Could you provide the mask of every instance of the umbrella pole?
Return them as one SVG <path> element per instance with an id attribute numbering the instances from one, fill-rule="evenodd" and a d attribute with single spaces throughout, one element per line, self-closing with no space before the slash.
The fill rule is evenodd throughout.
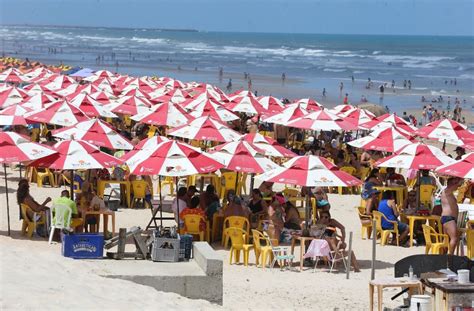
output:
<path id="1" fill-rule="evenodd" d="M 74 200 L 74 170 L 71 170 L 70 175 L 70 192 L 71 192 L 70 194 L 71 200 Z"/>
<path id="2" fill-rule="evenodd" d="M 306 194 L 306 198 L 305 215 L 305 229 L 307 229 L 308 231 L 309 225 L 309 216 L 310 198 L 308 194 Z M 310 191 L 309 188 L 308 191 Z"/>
<path id="3" fill-rule="evenodd" d="M 446 142 L 446 138 L 443 142 L 442 151 L 445 152 Z"/>
<path id="4" fill-rule="evenodd" d="M 162 196 L 162 189 L 161 180 L 161 176 L 159 176 L 158 179 L 159 187 L 160 191 L 159 192 L 160 208 L 160 226 L 163 227 L 163 218 L 162 211 L 163 207 Z"/>
<path id="5" fill-rule="evenodd" d="M 238 188 L 238 184 L 239 172 L 236 172 L 236 176 L 235 187 L 235 193 L 236 197 L 238 195 L 237 192 Z"/>
<path id="6" fill-rule="evenodd" d="M 19 167 L 19 174 L 21 180 L 22 178 L 22 165 L 20 162 Z"/>
<path id="7" fill-rule="evenodd" d="M 371 279 L 372 281 L 375 277 L 375 270 L 376 252 L 376 243 L 377 239 L 376 222 L 377 221 L 373 220 L 372 225 L 372 251 L 371 270 Z"/>
<path id="8" fill-rule="evenodd" d="M 416 178 L 417 187 L 416 203 L 417 208 L 419 208 L 420 202 L 420 171 L 418 168 Z"/>
<path id="9" fill-rule="evenodd" d="M 179 234 L 180 224 L 180 216 L 179 218 L 180 211 L 179 202 L 178 191 L 179 193 L 178 188 L 178 177 L 175 177 L 176 189 L 176 195 L 177 207 L 177 211 L 178 227 L 178 232 Z"/>
<path id="10" fill-rule="evenodd" d="M 6 168 L 6 164 L 4 162 L 4 166 L 5 180 L 5 190 L 6 194 L 7 210 L 7 214 L 8 232 L 8 236 L 10 236 L 10 221 L 9 204 L 8 189 L 7 172 Z"/>
<path id="11" fill-rule="evenodd" d="M 251 174 L 250 187 L 249 191 L 250 193 L 248 194 L 251 194 L 253 190 L 254 186 L 254 180 L 255 174 L 253 173 Z"/>

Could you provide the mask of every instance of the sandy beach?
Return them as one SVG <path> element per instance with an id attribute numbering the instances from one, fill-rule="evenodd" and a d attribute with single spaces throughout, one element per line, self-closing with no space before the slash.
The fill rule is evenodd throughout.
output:
<path id="1" fill-rule="evenodd" d="M 167 309 L 191 309 L 206 310 L 223 308 L 233 310 L 265 310 L 276 309 L 297 310 L 366 310 L 368 306 L 368 282 L 370 278 L 371 240 L 362 240 L 360 234 L 360 223 L 354 207 L 361 200 L 358 195 L 329 194 L 332 216 L 346 226 L 347 236 L 353 231 L 353 248 L 363 272 L 357 273 L 351 272 L 350 279 L 346 280 L 346 274 L 341 270 L 337 273 L 329 273 L 325 266 L 313 272 L 311 267 L 302 272 L 261 269 L 252 264 L 248 268 L 241 265 L 229 265 L 228 260 L 229 251 L 221 248 L 219 243 L 214 246 L 224 260 L 224 301 L 222 307 L 202 300 L 191 300 L 175 294 L 158 292 L 152 288 L 125 281 L 108 279 L 101 276 L 107 269 L 108 260 L 75 260 L 62 257 L 60 251 L 60 244 L 47 245 L 47 239 L 35 237 L 31 241 L 20 235 L 21 223 L 18 219 L 18 208 L 15 197 L 16 184 L 19 176 L 19 171 L 9 171 L 9 192 L 12 233 L 12 237 L 7 237 L 6 202 L 3 173 L 0 177 L 0 201 L 4 208 L 0 209 L 1 281 L 0 301 L 2 310 L 41 309 L 45 303 L 48 310 L 63 309 L 64 304 L 71 310 L 123 310 L 134 308 L 149 310 L 156 309 L 158 305 Z M 407 248 L 377 245 L 376 277 L 393 276 L 393 266 L 395 262 L 409 255 L 424 253 L 424 247 Z M 117 227 L 145 226 L 149 219 L 150 211 L 122 208 L 116 213 Z M 31 195 L 40 202 L 48 196 L 57 197 L 60 192 L 60 188 L 37 188 L 35 184 L 31 184 Z M 391 302 L 390 297 L 396 293 L 396 289 L 385 291 L 384 298 L 384 306 L 396 306 L 402 303 L 400 299 Z M 256 262 L 252 252 L 250 262 Z"/>

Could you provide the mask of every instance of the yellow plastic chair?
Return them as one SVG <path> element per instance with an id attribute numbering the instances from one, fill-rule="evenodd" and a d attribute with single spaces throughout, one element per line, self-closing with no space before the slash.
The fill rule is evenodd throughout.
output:
<path id="1" fill-rule="evenodd" d="M 247 244 L 248 234 L 243 230 L 239 228 L 231 227 L 227 229 L 228 235 L 231 240 L 231 246 L 230 253 L 229 264 L 233 264 L 233 257 L 237 265 L 240 261 L 240 252 L 243 251 L 244 266 L 248 266 L 249 252 L 254 247 L 253 244 Z"/>
<path id="2" fill-rule="evenodd" d="M 256 265 L 258 266 L 260 261 L 260 256 L 262 257 L 261 264 L 261 265 L 264 269 L 268 258 L 269 264 L 272 256 L 272 248 L 270 245 L 266 244 L 266 245 L 262 245 L 262 240 L 266 243 L 266 239 L 264 235 L 259 231 L 252 228 L 253 243 L 256 261 Z"/>
<path id="3" fill-rule="evenodd" d="M 414 188 L 416 184 L 417 179 L 415 178 L 411 178 L 413 179 L 407 179 L 407 188 L 410 189 L 414 189 Z"/>
<path id="4" fill-rule="evenodd" d="M 123 121 L 127 128 L 130 128 L 132 124 L 132 120 L 131 120 L 130 116 L 126 115 L 124 115 Z"/>
<path id="5" fill-rule="evenodd" d="M 157 192 L 159 193 L 164 186 L 167 185 L 169 185 L 170 189 L 170 194 L 173 194 L 174 192 L 174 186 L 175 182 L 173 178 L 173 177 L 168 176 L 162 181 L 161 182 L 161 190 L 160 188 L 160 183 L 158 183 Z"/>
<path id="6" fill-rule="evenodd" d="M 21 232 L 24 236 L 25 234 L 31 239 L 32 237 L 34 232 L 35 232 L 38 225 L 45 225 L 45 215 L 44 213 L 40 213 L 40 219 L 35 221 L 36 220 L 29 218 L 27 210 L 31 210 L 29 206 L 25 204 L 21 203 L 20 206 L 23 219 L 22 228 Z M 36 218 L 37 214 L 37 213 L 33 212 L 33 218 Z"/>
<path id="7" fill-rule="evenodd" d="M 474 257 L 474 229 L 467 229 L 466 233 L 467 251 L 467 257 L 472 260 Z"/>
<path id="8" fill-rule="evenodd" d="M 376 221 L 376 229 L 377 235 L 380 234 L 381 238 L 381 245 L 383 246 L 387 243 L 387 239 L 391 233 L 394 233 L 396 237 L 397 246 L 399 246 L 399 236 L 398 225 L 396 221 L 391 221 L 386 218 L 385 215 L 377 211 L 373 211 L 372 213 L 373 217 Z M 383 218 L 387 221 L 392 223 L 395 227 L 392 229 L 383 229 L 382 226 L 382 218 Z"/>
<path id="9" fill-rule="evenodd" d="M 238 216 L 230 216 L 226 218 L 225 217 L 223 224 L 223 229 L 222 238 L 221 242 L 223 246 L 227 248 L 228 247 L 229 237 L 227 230 L 229 228 L 239 228 L 245 231 L 247 239 L 246 242 L 247 244 L 250 234 L 250 224 L 248 219 L 244 217 Z"/>
<path id="10" fill-rule="evenodd" d="M 150 138 L 154 136 L 155 136 L 155 135 L 157 131 L 157 127 L 153 125 L 150 125 L 149 129 L 147 133 L 147 137 Z"/>
<path id="11" fill-rule="evenodd" d="M 355 176 L 357 170 L 356 169 L 356 168 L 348 166 L 344 166 L 340 168 L 340 171 L 342 171 L 354 176 Z M 342 195 L 343 187 L 340 186 L 339 185 L 338 190 L 339 195 Z M 348 187 L 348 191 L 349 190 L 351 194 L 353 194 L 353 190 L 352 187 Z"/>
<path id="12" fill-rule="evenodd" d="M 68 183 L 69 186 L 71 183 L 71 182 L 67 175 L 67 174 L 62 173 L 64 174 L 61 174 L 63 183 L 62 183 L 65 187 Z M 74 193 L 79 193 L 81 192 L 81 188 L 79 183 L 78 181 L 74 181 L 73 184 Z M 62 185 L 57 185 L 60 186 Z"/>
<path id="13" fill-rule="evenodd" d="M 372 231 L 372 217 L 371 215 L 367 215 L 365 214 L 366 210 L 366 208 L 362 206 L 358 206 L 357 209 L 358 214 L 361 222 L 361 236 L 363 240 L 364 238 L 365 240 L 364 235 L 369 239 L 370 239 Z M 370 222 L 370 223 L 366 221 L 367 220 L 371 221 Z"/>
<path id="14" fill-rule="evenodd" d="M 223 200 L 229 190 L 235 190 L 236 186 L 237 173 L 233 172 L 224 172 L 226 173 L 222 173 L 221 180 L 221 184 L 220 199 Z M 238 184 L 237 187 L 237 195 L 240 195 L 239 186 Z"/>
<path id="15" fill-rule="evenodd" d="M 242 193 L 246 195 L 248 194 L 247 185 L 246 181 L 247 181 L 248 174 L 246 173 L 241 173 L 239 176 L 239 189 L 240 193 L 238 194 L 242 194 Z"/>
<path id="16" fill-rule="evenodd" d="M 31 131 L 31 141 L 35 142 L 39 142 L 40 138 L 40 132 L 41 132 L 40 128 L 33 128 Z"/>
<path id="17" fill-rule="evenodd" d="M 36 170 L 36 174 L 37 186 L 39 187 L 43 187 L 43 183 L 45 178 L 47 178 L 49 183 L 51 187 L 55 187 L 55 180 L 54 175 L 49 168 L 45 168 L 43 172 Z"/>
<path id="18" fill-rule="evenodd" d="M 432 185 L 420 185 L 420 203 L 431 206 L 432 205 L 432 201 L 433 193 L 436 191 L 437 187 Z"/>
<path id="19" fill-rule="evenodd" d="M 199 236 L 200 241 L 205 241 L 209 239 L 206 236 L 208 232 L 200 230 L 200 222 L 202 221 L 206 222 L 205 218 L 203 216 L 199 215 L 195 215 L 189 214 L 190 215 L 186 215 L 183 217 L 185 228 L 184 233 L 193 235 L 194 236 Z"/>
<path id="20" fill-rule="evenodd" d="M 445 234 L 440 234 L 435 231 L 435 229 L 430 226 L 423 224 L 422 227 L 426 245 L 425 248 L 425 254 L 429 254 L 431 250 L 431 254 L 441 254 L 441 249 L 448 249 L 449 245 L 449 236 Z"/>
<path id="21" fill-rule="evenodd" d="M 366 180 L 365 179 L 368 175 L 370 171 L 370 168 L 369 167 L 365 167 L 361 166 L 358 171 L 357 173 L 359 178 L 362 180 Z"/>
<path id="22" fill-rule="evenodd" d="M 145 207 L 147 203 L 145 199 L 146 194 L 147 182 L 143 180 L 136 180 L 131 182 L 132 189 L 133 193 L 133 201 L 130 208 L 134 208 L 136 202 L 142 200 L 143 200 Z"/>

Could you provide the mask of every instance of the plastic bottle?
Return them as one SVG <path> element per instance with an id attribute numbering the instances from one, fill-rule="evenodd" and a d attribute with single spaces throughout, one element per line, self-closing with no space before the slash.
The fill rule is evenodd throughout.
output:
<path id="1" fill-rule="evenodd" d="M 409 278 L 412 279 L 413 279 L 414 271 L 413 273 L 413 268 L 410 264 L 409 271 Z"/>

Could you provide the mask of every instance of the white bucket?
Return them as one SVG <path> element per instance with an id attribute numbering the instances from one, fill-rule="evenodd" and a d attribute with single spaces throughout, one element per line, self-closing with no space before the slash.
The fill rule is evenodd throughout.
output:
<path id="1" fill-rule="evenodd" d="M 430 311 L 432 310 L 431 305 L 431 296 L 429 295 L 412 295 L 411 298 L 410 307 L 410 311 Z M 418 303 L 420 307 L 418 308 Z"/>
<path id="2" fill-rule="evenodd" d="M 470 270 L 465 269 L 461 269 L 457 271 L 458 275 L 458 283 L 460 283 L 464 284 L 469 283 L 470 275 Z"/>

